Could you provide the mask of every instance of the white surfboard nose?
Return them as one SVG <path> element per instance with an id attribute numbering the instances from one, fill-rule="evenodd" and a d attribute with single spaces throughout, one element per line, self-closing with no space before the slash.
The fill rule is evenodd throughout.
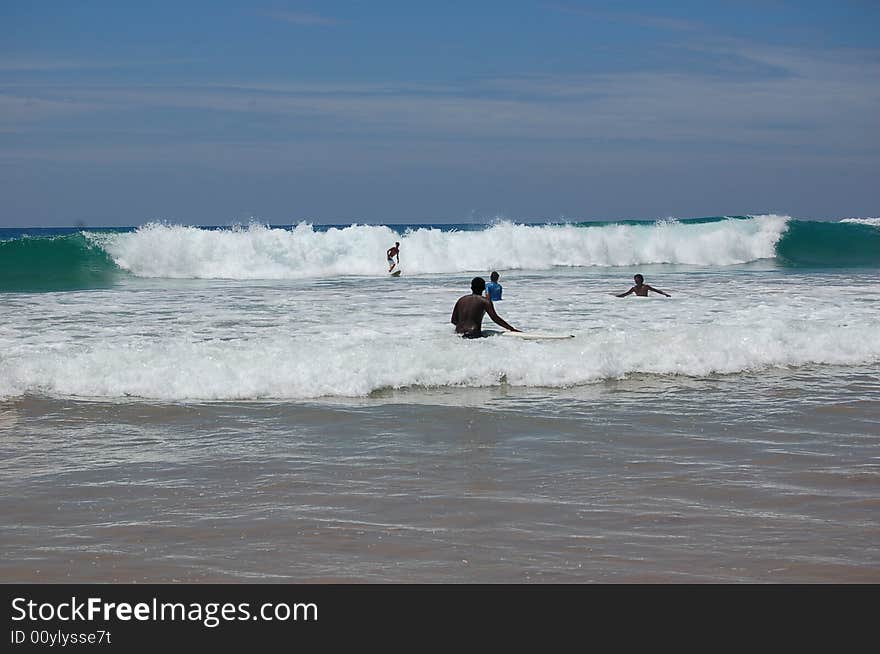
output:
<path id="1" fill-rule="evenodd" d="M 542 332 L 521 332 L 503 331 L 502 335 L 520 338 L 524 340 L 553 340 L 574 338 L 574 334 L 562 334 Z"/>

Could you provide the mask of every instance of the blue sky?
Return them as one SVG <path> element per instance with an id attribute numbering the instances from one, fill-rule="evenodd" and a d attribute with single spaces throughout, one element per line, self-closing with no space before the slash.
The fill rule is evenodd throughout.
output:
<path id="1" fill-rule="evenodd" d="M 0 226 L 135 225 L 156 219 L 189 224 L 226 224 L 254 219 L 272 223 L 425 222 L 682 217 L 769 212 L 814 218 L 879 215 L 880 141 L 880 3 L 870 1 L 560 2 L 149 2 L 7 0 L 0 5 Z"/>

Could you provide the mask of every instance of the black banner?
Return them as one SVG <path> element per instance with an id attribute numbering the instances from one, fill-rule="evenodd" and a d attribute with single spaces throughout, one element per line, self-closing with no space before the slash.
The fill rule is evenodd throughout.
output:
<path id="1" fill-rule="evenodd" d="M 634 642 L 680 644 L 708 638 L 718 644 L 766 642 L 773 637 L 782 642 L 828 635 L 835 625 L 846 625 L 845 631 L 836 632 L 838 647 L 858 635 L 860 626 L 871 625 L 876 586 L 702 586 L 350 585 L 171 585 L 4 585 L 7 652 L 49 648 L 152 649 L 187 645 L 242 648 L 274 645 L 375 646 L 408 644 L 415 650 L 443 644 L 497 646 L 503 644 L 583 642 L 593 647 L 609 637 L 620 646 Z"/>

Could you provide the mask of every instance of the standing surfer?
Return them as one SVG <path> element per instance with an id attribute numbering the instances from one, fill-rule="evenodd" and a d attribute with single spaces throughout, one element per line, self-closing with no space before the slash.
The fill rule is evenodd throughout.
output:
<path id="1" fill-rule="evenodd" d="M 394 246 L 388 249 L 386 254 L 389 265 L 389 273 L 393 271 L 396 265 L 399 264 L 399 248 L 400 244 L 399 242 L 395 242 Z M 397 260 L 395 263 L 395 256 Z"/>

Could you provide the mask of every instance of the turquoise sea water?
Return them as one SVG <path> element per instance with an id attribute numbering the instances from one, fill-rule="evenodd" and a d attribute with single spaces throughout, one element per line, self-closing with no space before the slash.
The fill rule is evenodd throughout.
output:
<path id="1" fill-rule="evenodd" d="M 140 274 L 120 261 L 108 243 L 126 239 L 134 240 L 141 229 L 132 228 L 62 228 L 0 229 L 0 291 L 59 290 L 106 287 L 125 274 Z M 880 230 L 874 222 L 826 222 L 786 219 L 771 252 L 747 252 L 742 262 L 770 258 L 780 266 L 803 267 L 825 267 L 880 266 Z M 529 230 L 542 229 L 553 236 L 575 228 L 581 232 L 573 241 L 605 241 L 613 232 L 628 229 L 638 239 L 638 232 L 648 232 L 641 239 L 659 238 L 670 221 L 621 221 L 613 223 L 606 222 L 520 226 L 521 238 L 528 238 Z M 502 228 L 516 229 L 517 225 L 444 224 L 440 225 L 388 225 L 375 228 L 411 236 L 435 233 L 491 233 Z M 755 222 L 753 217 L 683 219 L 674 223 L 683 247 L 691 240 L 696 244 L 717 225 L 719 233 L 733 221 Z M 309 226 L 310 236 L 342 230 L 347 226 Z M 687 256 L 672 256 L 668 262 L 660 259 L 631 263 L 687 263 Z M 504 261 L 504 253 L 498 253 L 498 267 L 521 267 L 522 261 Z M 201 231 L 229 232 L 243 228 L 201 227 Z M 295 241 L 296 228 L 277 226 L 271 229 L 287 232 Z M 290 276 L 299 277 L 302 271 L 294 263 L 289 270 Z M 554 251 L 544 253 L 547 263 L 554 264 Z M 594 265 L 616 265 L 614 261 L 599 260 Z M 284 255 L 284 247 L 279 243 L 278 255 Z M 365 258 L 374 256 L 372 252 L 362 252 Z M 351 246 L 356 248 L 358 239 L 352 238 Z M 588 258 L 577 265 L 591 265 Z M 163 229 L 154 224 L 146 229 Z M 722 254 L 721 265 L 728 263 Z M 338 252 L 327 252 L 332 258 Z M 150 276 L 161 276 L 160 270 Z"/>

